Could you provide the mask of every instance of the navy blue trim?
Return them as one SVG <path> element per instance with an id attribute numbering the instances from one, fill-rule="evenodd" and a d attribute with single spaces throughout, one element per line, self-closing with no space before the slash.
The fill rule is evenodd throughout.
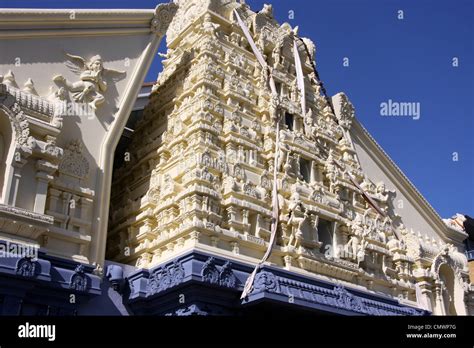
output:
<path id="1" fill-rule="evenodd" d="M 136 314 L 182 315 L 195 314 L 210 314 L 218 308 L 224 313 L 237 314 L 244 313 L 254 306 L 264 303 L 270 303 L 292 309 L 296 311 L 301 310 L 347 315 L 429 315 L 429 312 L 405 305 L 390 297 L 378 295 L 365 291 L 347 288 L 341 285 L 296 274 L 289 271 L 266 265 L 261 268 L 256 276 L 253 290 L 248 297 L 241 302 L 239 298 L 245 282 L 253 267 L 244 263 L 226 260 L 207 253 L 192 251 L 150 270 L 139 270 L 127 276 L 129 289 L 125 302 Z M 182 296 L 185 302 L 182 306 L 178 302 L 178 296 Z M 204 304 L 211 308 L 211 312 L 207 313 Z M 189 295 L 194 299 L 190 303 Z"/>

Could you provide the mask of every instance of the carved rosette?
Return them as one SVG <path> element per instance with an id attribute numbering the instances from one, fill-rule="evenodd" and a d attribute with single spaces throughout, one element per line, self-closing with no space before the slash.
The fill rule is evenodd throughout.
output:
<path id="1" fill-rule="evenodd" d="M 265 271 L 260 271 L 255 277 L 253 291 L 254 292 L 268 291 L 271 292 L 280 292 L 280 288 L 278 280 L 275 275 L 269 272 Z"/>
<path id="2" fill-rule="evenodd" d="M 358 312 L 363 313 L 368 313 L 368 310 L 363 302 L 358 298 L 354 296 L 350 293 L 342 286 L 337 286 L 334 290 L 336 297 L 337 307 L 344 308 L 349 310 Z"/>
<path id="3" fill-rule="evenodd" d="M 72 276 L 70 281 L 69 288 L 74 290 L 83 292 L 86 291 L 87 287 L 87 278 L 85 274 L 84 266 L 82 265 L 78 265 L 75 269 L 73 276 Z"/>
<path id="4" fill-rule="evenodd" d="M 59 168 L 60 173 L 72 176 L 77 178 L 82 179 L 86 178 L 89 172 L 89 163 L 83 154 L 83 146 L 81 140 L 74 140 L 67 146 L 64 152 L 64 155 L 60 163 Z"/>
<path id="5" fill-rule="evenodd" d="M 178 7 L 175 3 L 169 3 L 165 4 L 161 4 L 156 7 L 154 16 L 151 22 L 151 31 L 160 37 L 164 36 L 173 18 L 177 11 Z"/>
<path id="6" fill-rule="evenodd" d="M 31 258 L 26 257 L 19 260 L 16 267 L 16 274 L 24 277 L 31 278 L 35 276 L 37 267 L 37 262 L 32 260 Z"/>

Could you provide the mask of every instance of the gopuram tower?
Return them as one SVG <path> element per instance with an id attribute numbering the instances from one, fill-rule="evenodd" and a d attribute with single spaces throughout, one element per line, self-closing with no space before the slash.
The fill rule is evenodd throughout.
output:
<path id="1" fill-rule="evenodd" d="M 343 314 L 397 315 L 442 314 L 467 314 L 463 295 L 468 276 L 465 257 L 459 250 L 462 240 L 445 224 L 356 119 L 353 105 L 342 92 L 328 99 L 324 95 L 314 66 L 316 46 L 309 38 L 298 38 L 297 28 L 275 21 L 270 4 L 255 14 L 244 2 L 215 0 L 177 0 L 178 9 L 167 32 L 167 47 L 163 67 L 142 118 L 137 123 L 122 166 L 114 172 L 106 259 L 139 268 L 126 278 L 130 292 L 129 303 L 138 314 L 233 314 L 253 310 L 270 298 L 276 303 L 295 304 L 289 311 L 310 310 Z M 247 279 L 265 255 L 245 297 L 239 300 Z M 188 299 L 182 303 L 172 299 L 182 293 Z M 395 198 L 406 203 L 402 209 L 393 202 Z M 272 247 L 272 225 L 276 226 L 274 243 Z"/>

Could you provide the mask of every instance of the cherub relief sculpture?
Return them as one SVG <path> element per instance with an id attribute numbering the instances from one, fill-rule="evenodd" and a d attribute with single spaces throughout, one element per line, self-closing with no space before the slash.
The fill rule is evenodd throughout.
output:
<path id="1" fill-rule="evenodd" d="M 66 53 L 68 60 L 66 64 L 70 70 L 79 75 L 80 80 L 76 82 L 70 82 L 61 74 L 54 76 L 53 81 L 64 84 L 69 91 L 73 93 L 73 99 L 77 102 L 87 102 L 94 110 L 103 103 L 105 99 L 104 95 L 108 87 L 106 80 L 108 76 L 112 81 L 117 82 L 125 77 L 125 71 L 119 71 L 111 69 L 105 69 L 103 65 L 103 61 L 100 55 L 95 55 L 88 62 L 82 57 L 73 55 Z"/>

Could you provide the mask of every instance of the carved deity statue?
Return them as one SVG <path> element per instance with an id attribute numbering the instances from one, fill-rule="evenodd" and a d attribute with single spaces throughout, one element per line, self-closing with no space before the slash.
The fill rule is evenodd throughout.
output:
<path id="1" fill-rule="evenodd" d="M 300 245 L 300 242 L 303 236 L 302 227 L 304 223 L 309 216 L 307 210 L 305 210 L 301 202 L 300 196 L 298 192 L 293 192 L 290 198 L 290 202 L 288 206 L 289 214 L 288 226 L 290 227 L 290 238 L 288 244 L 288 246 L 296 247 Z"/>
<path id="2" fill-rule="evenodd" d="M 277 171 L 282 171 L 282 166 L 287 163 L 288 159 L 289 152 L 290 150 L 288 146 L 284 143 L 280 143 L 278 154 L 277 163 Z"/>
<path id="3" fill-rule="evenodd" d="M 314 130 L 313 124 L 312 109 L 309 109 L 304 118 L 304 132 L 305 136 L 311 139 L 313 138 L 313 134 Z"/>
<path id="4" fill-rule="evenodd" d="M 308 211 L 305 211 L 302 217 L 300 216 L 296 216 L 292 211 L 288 222 L 289 227 L 290 225 L 291 231 L 290 238 L 288 242 L 288 246 L 292 246 L 292 247 L 296 248 L 301 245 L 301 240 L 303 239 L 303 235 L 302 228 L 305 222 L 309 217 Z"/>
<path id="5" fill-rule="evenodd" d="M 352 259 L 356 259 L 359 248 L 359 238 L 355 235 L 351 235 L 349 240 L 345 246 L 344 247 L 344 252 Z"/>
<path id="6" fill-rule="evenodd" d="M 385 185 L 383 182 L 379 182 L 376 187 L 376 193 L 374 197 L 381 202 L 386 203 L 387 203 L 389 197 L 388 193 L 389 193 L 388 189 L 387 191 Z"/>
<path id="7" fill-rule="evenodd" d="M 103 61 L 100 55 L 93 56 L 88 62 L 84 58 L 66 53 L 68 59 L 67 66 L 75 73 L 79 75 L 80 81 L 74 82 L 70 82 L 61 74 L 54 76 L 53 80 L 56 82 L 65 84 L 66 88 L 73 93 L 73 99 L 77 102 L 87 102 L 94 109 L 95 109 L 104 102 L 105 98 L 104 94 L 107 90 L 108 86 L 106 81 L 106 77 L 110 77 L 115 82 L 124 79 L 125 71 L 120 71 L 109 69 L 105 69 L 103 65 Z"/>
<path id="8" fill-rule="evenodd" d="M 330 183 L 330 190 L 333 194 L 335 192 L 335 188 L 337 177 L 339 176 L 339 172 L 335 164 L 333 151 L 334 150 L 330 149 L 329 154 L 324 166 Z"/>
<path id="9" fill-rule="evenodd" d="M 262 10 L 258 13 L 260 13 L 270 18 L 273 18 L 273 8 L 271 4 L 264 4 Z"/>

